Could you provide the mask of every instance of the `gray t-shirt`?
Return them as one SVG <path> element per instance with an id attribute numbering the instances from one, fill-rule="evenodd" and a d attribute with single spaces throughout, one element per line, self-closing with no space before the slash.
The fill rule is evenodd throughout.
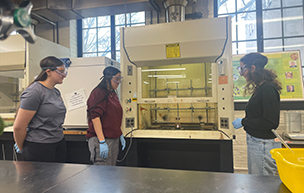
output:
<path id="1" fill-rule="evenodd" d="M 25 139 L 27 141 L 39 143 L 55 143 L 60 141 L 64 138 L 62 125 L 65 118 L 66 108 L 61 97 L 60 91 L 56 88 L 50 89 L 38 82 L 35 82 L 27 88 L 21 95 L 20 100 L 21 100 L 20 107 L 22 109 L 28 110 L 37 111 L 36 113 L 28 125 L 27 130 L 27 135 Z"/>

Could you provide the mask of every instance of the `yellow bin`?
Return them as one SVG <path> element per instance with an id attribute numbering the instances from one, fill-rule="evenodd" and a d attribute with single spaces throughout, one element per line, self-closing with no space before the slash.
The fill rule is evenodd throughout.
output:
<path id="1" fill-rule="evenodd" d="M 292 148 L 293 152 L 294 150 L 294 155 L 289 149 L 285 148 L 276 148 L 278 149 L 273 149 L 269 152 L 272 154 L 272 158 L 276 160 L 276 162 L 279 174 L 281 180 L 290 191 L 294 193 L 303 193 L 304 191 L 304 181 L 303 183 L 304 175 L 304 148 Z"/>

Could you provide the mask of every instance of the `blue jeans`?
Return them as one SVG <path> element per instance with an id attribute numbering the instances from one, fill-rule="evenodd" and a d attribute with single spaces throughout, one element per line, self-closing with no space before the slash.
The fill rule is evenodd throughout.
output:
<path id="1" fill-rule="evenodd" d="M 270 176 L 276 174 L 277 170 L 275 159 L 271 158 L 270 150 L 276 148 L 281 148 L 281 143 L 279 142 L 275 142 L 274 139 L 262 139 L 254 137 L 247 133 L 247 146 L 248 172 L 249 174 L 266 175 Z"/>

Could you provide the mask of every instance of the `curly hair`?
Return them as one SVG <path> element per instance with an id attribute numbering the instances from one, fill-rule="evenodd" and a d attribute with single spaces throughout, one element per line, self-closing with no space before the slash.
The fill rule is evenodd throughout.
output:
<path id="1" fill-rule="evenodd" d="M 265 82 L 271 82 L 275 87 L 278 91 L 280 94 L 282 89 L 282 85 L 278 78 L 274 70 L 265 69 L 264 67 L 268 62 L 268 58 L 265 56 L 259 53 L 249 53 L 240 59 L 241 62 L 247 67 L 249 71 L 251 70 L 251 66 L 253 65 L 257 68 L 256 69 L 253 73 L 248 73 L 247 83 L 245 87 L 244 95 L 250 94 L 255 95 L 260 85 Z"/>

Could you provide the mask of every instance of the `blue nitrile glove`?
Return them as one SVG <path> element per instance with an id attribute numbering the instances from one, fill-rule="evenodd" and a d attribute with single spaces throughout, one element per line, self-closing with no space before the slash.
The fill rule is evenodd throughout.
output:
<path id="1" fill-rule="evenodd" d="M 22 152 L 18 147 L 16 142 L 14 145 L 14 147 L 17 153 L 22 153 Z"/>
<path id="2" fill-rule="evenodd" d="M 126 142 L 124 138 L 123 133 L 120 137 L 120 141 L 122 146 L 122 150 L 124 150 L 126 145 Z"/>
<path id="3" fill-rule="evenodd" d="M 101 140 L 103 141 L 99 141 L 100 151 L 100 156 L 105 159 L 108 157 L 108 153 L 109 149 L 107 144 L 106 144 L 105 140 Z"/>
<path id="4" fill-rule="evenodd" d="M 232 123 L 235 129 L 238 129 L 244 126 L 242 124 L 242 119 L 244 118 L 236 118 Z"/>

